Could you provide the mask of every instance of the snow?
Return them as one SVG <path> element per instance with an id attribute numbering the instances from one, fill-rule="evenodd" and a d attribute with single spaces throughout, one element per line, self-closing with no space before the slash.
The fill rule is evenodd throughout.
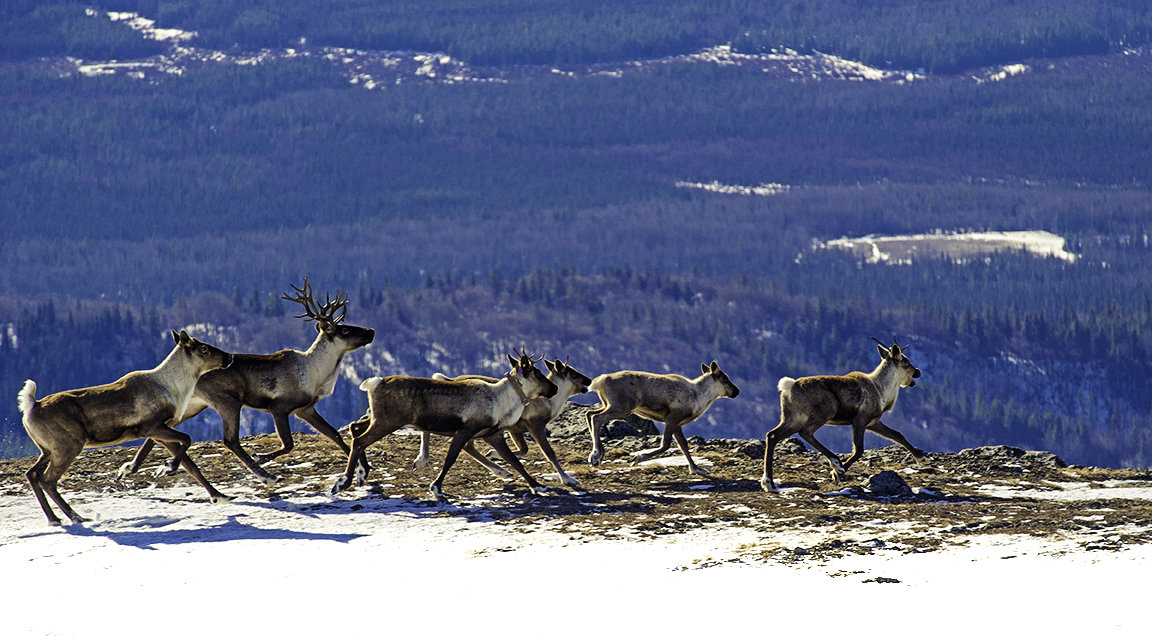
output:
<path id="1" fill-rule="evenodd" d="M 895 236 L 882 236 L 872 235 L 856 238 L 842 238 L 818 244 L 817 249 L 841 249 L 864 255 L 867 263 L 909 264 L 920 254 L 942 254 L 964 262 L 973 256 L 1000 251 L 1021 250 L 1037 256 L 1057 258 L 1069 262 L 1075 262 L 1078 256 L 1065 250 L 1066 239 L 1046 231 L 1007 231 L 996 232 L 939 233 Z"/>
<path id="2" fill-rule="evenodd" d="M 674 184 L 679 188 L 685 188 L 700 189 L 711 192 L 726 194 L 769 196 L 780 194 L 788 191 L 791 186 L 775 183 L 763 183 L 757 186 L 728 185 L 715 181 L 708 183 L 679 181 Z"/>
<path id="3" fill-rule="evenodd" d="M 5 634 L 122 634 L 147 629 L 180 635 L 226 625 L 228 634 L 271 630 L 285 634 L 327 633 L 340 630 L 506 633 L 510 630 L 561 634 L 702 631 L 808 629 L 830 613 L 858 634 L 890 634 L 894 627 L 915 625 L 945 634 L 972 632 L 1147 633 L 1152 626 L 1140 581 L 1152 557 L 1152 545 L 1131 545 L 1119 550 L 1085 550 L 1070 540 L 1002 535 L 977 536 L 935 553 L 909 553 L 872 540 L 873 554 L 791 563 L 749 557 L 765 546 L 783 546 L 799 552 L 820 542 L 823 530 L 775 532 L 713 522 L 705 529 L 645 538 L 622 529 L 611 538 L 558 531 L 545 521 L 530 527 L 502 523 L 497 516 L 453 516 L 461 508 L 496 506 L 504 495 L 451 503 L 413 502 L 370 495 L 360 489 L 333 499 L 318 483 L 279 492 L 271 501 L 234 487 L 232 504 L 208 504 L 202 490 L 185 476 L 180 484 L 121 493 L 66 492 L 78 511 L 95 519 L 83 525 L 48 526 L 33 496 L 0 495 L 0 564 L 4 564 Z M 481 598 L 496 600 L 494 615 L 480 614 Z M 877 530 L 861 528 L 861 542 Z"/>
<path id="4" fill-rule="evenodd" d="M 156 21 L 145 18 L 136 13 L 124 12 L 107 12 L 107 17 L 114 22 L 122 21 L 134 30 L 141 32 L 145 38 L 161 41 L 173 41 L 177 42 L 189 40 L 197 36 L 196 32 L 185 31 L 178 29 L 158 29 L 154 27 Z M 99 16 L 99 12 L 91 8 L 86 8 L 86 14 L 91 17 Z"/>
<path id="5" fill-rule="evenodd" d="M 984 78 L 975 77 L 977 83 L 992 82 L 1002 81 L 1010 77 L 1027 73 L 1031 70 L 1029 66 L 1022 64 L 1011 64 L 987 70 Z"/>
<path id="6" fill-rule="evenodd" d="M 981 492 L 990 496 L 1006 498 L 1023 497 L 1059 501 L 1083 501 L 1117 499 L 1132 500 L 1143 500 L 1152 499 L 1152 489 L 1140 482 L 1121 482 L 1110 480 L 1102 483 L 1103 488 L 1097 488 L 1088 483 L 1078 482 L 1048 482 L 1054 489 L 1040 489 L 1024 488 L 1013 486 L 985 485 L 978 488 Z"/>

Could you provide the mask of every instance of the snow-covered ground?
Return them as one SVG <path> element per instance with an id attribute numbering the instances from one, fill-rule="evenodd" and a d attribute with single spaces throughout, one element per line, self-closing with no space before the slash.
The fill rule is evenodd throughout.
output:
<path id="1" fill-rule="evenodd" d="M 917 257 L 944 255 L 956 260 L 962 261 L 990 253 L 1004 251 L 1023 251 L 1039 257 L 1052 257 L 1074 263 L 1078 256 L 1065 250 L 1066 239 L 1046 231 L 1008 231 L 1004 232 L 968 232 L 923 234 L 898 236 L 882 236 L 872 235 L 856 238 L 842 238 L 818 244 L 815 249 L 839 249 L 849 251 L 864 257 L 868 263 L 909 264 Z"/>
<path id="2" fill-rule="evenodd" d="M 889 81 L 905 83 L 926 78 L 914 72 L 876 69 L 858 62 L 822 53 L 802 54 L 787 48 L 774 49 L 768 53 L 739 53 L 729 44 L 711 46 L 691 54 L 587 66 L 504 69 L 478 68 L 439 52 L 390 51 L 368 51 L 334 47 L 309 47 L 303 38 L 296 47 L 234 53 L 195 47 L 198 33 L 175 28 L 156 28 L 154 20 L 136 13 L 99 11 L 89 7 L 84 10 L 89 17 L 124 23 L 145 38 L 169 44 L 166 54 L 138 60 L 84 60 L 71 58 L 57 70 L 62 75 L 81 74 L 86 76 L 125 75 L 139 79 L 150 79 L 163 74 L 181 74 L 188 68 L 211 64 L 258 64 L 273 60 L 318 56 L 335 64 L 352 83 L 370 90 L 395 84 L 416 81 L 447 84 L 485 82 L 506 82 L 516 78 L 543 73 L 573 77 L 597 76 L 620 77 L 640 70 L 671 64 L 704 64 L 747 67 L 795 81 Z M 1024 72 L 1015 66 L 989 69 L 976 81 L 999 80 Z"/>
<path id="3" fill-rule="evenodd" d="M 762 545 L 812 545 L 810 532 L 770 533 L 716 523 L 706 529 L 652 538 L 583 536 L 536 524 L 530 529 L 491 518 L 452 515 L 457 506 L 483 506 L 484 502 L 429 503 L 367 495 L 362 489 L 333 499 L 313 487 L 300 487 L 269 500 L 233 487 L 236 502 L 208 504 L 199 488 L 187 480 L 179 486 L 115 493 L 65 492 L 78 511 L 94 519 L 85 525 L 49 527 L 32 496 L 0 495 L 0 565 L 3 571 L 4 634 L 246 633 L 313 634 L 352 632 L 587 634 L 824 631 L 887 635 L 895 632 L 961 633 L 1152 634 L 1143 578 L 1152 559 L 1152 545 L 1131 545 L 1119 550 L 1087 550 L 1057 536 L 1041 539 L 1002 535 L 976 536 L 946 549 L 921 554 L 894 550 L 791 563 L 746 558 Z"/>

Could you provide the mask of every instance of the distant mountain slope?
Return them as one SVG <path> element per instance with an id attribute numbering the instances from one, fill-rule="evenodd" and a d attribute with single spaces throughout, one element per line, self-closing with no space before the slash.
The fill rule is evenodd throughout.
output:
<path id="1" fill-rule="evenodd" d="M 1152 58 L 1145 2 L 907 2 L 654 2 L 338 2 L 319 3 L 119 1 L 93 6 L 43 0 L 20 0 L 0 5 L 0 356 L 0 399 L 31 375 L 54 391 L 101 382 L 155 363 L 156 333 L 191 324 L 244 350 L 307 346 L 310 332 L 284 317 L 278 291 L 304 276 L 355 292 L 363 321 L 381 334 L 376 357 L 353 357 L 330 405 L 335 419 L 355 417 L 364 406 L 351 378 L 392 369 L 413 373 L 482 368 L 509 347 L 537 343 L 596 372 L 625 366 L 688 373 L 715 357 L 749 387 L 741 400 L 725 405 L 729 435 L 760 436 L 774 418 L 777 377 L 873 367 L 871 337 L 908 337 L 931 369 L 893 415 L 940 449 L 1003 442 L 1052 450 L 1082 463 L 1149 466 L 1152 192 Z M 1044 259 L 1013 253 L 926 257 L 913 249 L 890 261 L 820 249 L 842 238 L 974 231 L 1048 232 L 1075 258 Z M 7 398 L 4 443 L 27 443 Z"/>
<path id="2" fill-rule="evenodd" d="M 746 52 L 781 47 L 830 53 L 882 67 L 948 73 L 1028 59 L 1092 55 L 1148 44 L 1152 33 L 1152 15 L 1147 4 L 1136 0 L 1047 1 L 1025 0 L 1011 3 L 963 0 L 862 3 L 849 0 L 733 0 L 720 4 L 698 0 L 482 0 L 450 0 L 431 4 L 409 0 L 382 3 L 371 0 L 234 0 L 224 4 L 202 0 L 106 0 L 95 6 L 96 11 L 137 12 L 164 27 L 196 32 L 199 42 L 217 49 L 297 46 L 302 43 L 373 50 L 440 52 L 483 65 L 550 64 L 589 64 L 681 54 L 717 44 L 734 43 Z M 120 58 L 137 56 L 139 44 L 130 44 L 121 32 L 84 22 L 77 12 L 86 6 L 70 0 L 22 0 L 7 3 L 0 14 L 0 57 L 12 59 L 34 55 L 80 55 L 103 49 Z"/>

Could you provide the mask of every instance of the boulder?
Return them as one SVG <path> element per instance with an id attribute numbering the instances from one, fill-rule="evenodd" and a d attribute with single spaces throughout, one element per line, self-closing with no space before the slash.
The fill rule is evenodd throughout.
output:
<path id="1" fill-rule="evenodd" d="M 902 477 L 893 471 L 883 471 L 870 477 L 867 482 L 866 486 L 873 496 L 888 497 L 909 497 L 913 495 L 913 491 L 904 480 Z"/>
<path id="2" fill-rule="evenodd" d="M 587 437 L 588 433 L 587 417 L 589 411 L 596 407 L 581 404 L 569 403 L 565 408 L 548 426 L 549 436 L 556 438 Z M 614 420 L 601 428 L 601 434 L 604 439 L 617 439 L 627 437 L 641 437 L 649 435 L 660 435 L 660 430 L 652 421 L 635 414 L 631 414 L 622 420 Z"/>

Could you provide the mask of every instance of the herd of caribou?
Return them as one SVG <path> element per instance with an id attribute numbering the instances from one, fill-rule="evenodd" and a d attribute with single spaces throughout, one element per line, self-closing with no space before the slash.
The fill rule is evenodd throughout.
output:
<path id="1" fill-rule="evenodd" d="M 259 479 L 268 484 L 278 480 L 260 465 L 293 449 L 288 416 L 297 416 L 338 446 L 348 456 L 347 470 L 330 488 L 333 494 L 365 482 L 369 468 L 365 452 L 372 443 L 405 426 L 424 434 L 416 468 L 427 462 L 429 435 L 451 437 L 443 467 L 429 490 L 439 499 L 447 472 L 463 450 L 494 473 L 511 476 L 474 447 L 476 439 L 482 439 L 537 492 L 547 491 L 525 469 L 519 458 L 526 452 L 525 433 L 532 436 L 567 486 L 579 483 L 561 467 L 548 441 L 546 426 L 573 396 L 593 390 L 601 403 L 587 414 L 593 446 L 588 462 L 596 467 L 605 456 L 599 430 L 606 424 L 634 413 L 664 424 L 661 446 L 634 457 L 634 465 L 666 452 L 674 439 L 693 474 L 708 474 L 693 461 L 681 427 L 701 416 L 718 397 L 736 398 L 740 391 L 713 360 L 697 378 L 625 370 L 589 378 L 561 360 L 549 361 L 514 349 L 507 357 L 510 369 L 500 378 L 473 375 L 425 378 L 398 376 L 368 378 L 359 387 L 368 394 L 369 413 L 350 425 L 351 447 L 315 409 L 318 402 L 333 392 L 339 364 L 347 353 L 373 342 L 375 330 L 343 324 L 348 302 L 346 293 L 318 304 L 306 277 L 302 288 L 282 298 L 304 306 L 299 317 L 315 323 L 318 336 L 307 351 L 286 350 L 271 354 L 232 354 L 180 332 L 171 332 L 176 346 L 155 369 L 132 372 L 109 384 L 60 392 L 37 400 L 35 382 L 28 380 L 17 397 L 25 428 L 42 453 L 25 475 L 51 525 L 61 524 L 45 497 L 45 492 L 74 524 L 86 521 L 66 503 L 57 488 L 59 479 L 83 449 L 145 439 L 133 460 L 120 467 L 119 476 L 135 473 L 157 441 L 172 455 L 157 474 L 170 474 L 182 467 L 206 489 L 212 502 L 231 501 L 208 482 L 187 453 L 192 439 L 174 427 L 211 406 L 223 420 L 223 443 Z M 871 373 L 780 379 L 781 423 L 767 433 L 761 486 L 767 492 L 778 492 L 772 477 L 773 449 L 779 441 L 796 433 L 828 459 L 836 483 L 862 452 L 866 429 L 899 443 L 919 462 L 927 456 L 880 420 L 894 405 L 900 388 L 912 386 L 920 375 L 896 342 L 890 348 L 877 341 L 881 362 Z M 272 414 L 282 448 L 253 459 L 240 444 L 240 412 L 243 406 Z M 812 436 L 823 424 L 852 425 L 853 453 L 845 463 Z M 516 452 L 507 445 L 505 432 L 516 442 Z M 543 359 L 547 376 L 535 365 Z"/>

